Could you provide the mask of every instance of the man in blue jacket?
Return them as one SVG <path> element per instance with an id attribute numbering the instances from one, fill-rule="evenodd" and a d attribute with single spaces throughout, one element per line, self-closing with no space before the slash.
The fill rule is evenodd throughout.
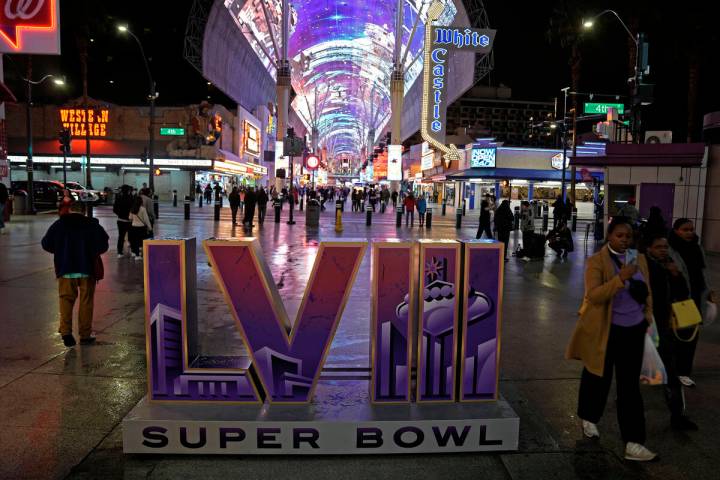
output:
<path id="1" fill-rule="evenodd" d="M 75 302 L 79 297 L 79 310 L 78 319 L 80 339 L 81 344 L 91 344 L 95 342 L 95 338 L 92 334 L 93 304 L 96 283 L 102 278 L 102 264 L 100 255 L 108 250 L 108 235 L 96 219 L 84 216 L 84 205 L 80 202 L 73 202 L 70 207 L 70 213 L 61 217 L 51 225 L 41 242 L 44 250 L 54 255 L 55 272 L 58 282 L 60 313 L 60 323 L 59 332 L 66 347 L 71 347 L 77 344 L 72 334 L 72 313 Z"/>

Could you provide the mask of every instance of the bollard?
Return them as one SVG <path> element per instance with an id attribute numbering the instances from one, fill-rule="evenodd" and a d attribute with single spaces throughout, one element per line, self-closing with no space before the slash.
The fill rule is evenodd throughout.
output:
<path id="1" fill-rule="evenodd" d="M 463 199 L 462 206 L 462 215 L 465 216 L 466 214 L 466 203 L 467 203 L 465 199 Z"/>
<path id="2" fill-rule="evenodd" d="M 337 200 L 336 203 L 336 216 L 335 231 L 339 233 L 343 231 L 342 219 L 343 203 L 345 203 L 341 200 Z"/>
<path id="3" fill-rule="evenodd" d="M 442 216 L 446 216 L 446 204 L 443 200 L 441 214 Z"/>
<path id="4" fill-rule="evenodd" d="M 216 198 L 214 206 L 214 221 L 219 221 L 220 219 L 220 213 L 221 209 L 220 200 Z"/>
<path id="5" fill-rule="evenodd" d="M 396 227 L 400 228 L 402 224 L 402 220 L 404 207 L 402 205 L 397 208 L 396 213 Z"/>
<path id="6" fill-rule="evenodd" d="M 177 190 L 173 190 L 173 207 L 176 208 L 177 206 Z"/>
<path id="7" fill-rule="evenodd" d="M 456 223 L 455 228 L 457 229 L 461 229 L 462 223 L 462 216 L 463 214 L 461 209 L 458 209 L 456 212 Z"/>
<path id="8" fill-rule="evenodd" d="M 549 218 L 549 208 L 547 204 L 548 203 L 544 203 L 542 207 L 542 228 L 543 232 L 547 231 L 548 230 Z"/>
<path id="9" fill-rule="evenodd" d="M 190 207 L 191 201 L 189 196 L 185 196 L 184 205 L 184 219 L 189 221 L 190 217 Z"/>
<path id="10" fill-rule="evenodd" d="M 427 208 L 426 212 L 425 221 L 425 227 L 426 229 L 430 229 L 432 225 L 432 208 Z"/>
<path id="11" fill-rule="evenodd" d="M 155 219 L 158 219 L 159 217 L 159 202 L 158 197 L 159 196 L 155 195 L 153 197 L 153 207 Z"/>
<path id="12" fill-rule="evenodd" d="M 519 229 L 520 217 L 520 208 L 521 207 L 518 206 L 514 207 L 514 230 L 518 230 Z"/>
<path id="13" fill-rule="evenodd" d="M 366 214 L 366 226 L 371 226 L 372 222 L 372 206 L 369 201 L 365 206 Z"/>
<path id="14" fill-rule="evenodd" d="M 577 208 L 575 207 L 573 207 L 571 216 L 572 228 L 571 228 L 573 232 L 575 232 L 577 227 Z"/>
<path id="15" fill-rule="evenodd" d="M 274 219 L 274 223 L 280 223 L 281 219 L 281 217 L 282 203 L 280 199 L 276 199 L 273 201 L 273 205 L 275 214 Z"/>

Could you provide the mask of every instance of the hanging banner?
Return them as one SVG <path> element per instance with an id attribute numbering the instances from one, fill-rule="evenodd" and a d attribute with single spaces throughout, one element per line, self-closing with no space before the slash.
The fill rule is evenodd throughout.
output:
<path id="1" fill-rule="evenodd" d="M 388 152 L 387 179 L 390 181 L 402 181 L 402 145 L 388 145 Z"/>

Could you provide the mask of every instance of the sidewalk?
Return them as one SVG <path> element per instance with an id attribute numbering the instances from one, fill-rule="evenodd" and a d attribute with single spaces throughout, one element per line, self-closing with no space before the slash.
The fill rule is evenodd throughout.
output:
<path id="1" fill-rule="evenodd" d="M 146 391 L 142 268 L 139 262 L 115 258 L 116 224 L 110 208 L 100 207 L 95 214 L 111 235 L 111 250 L 104 258 L 107 278 L 98 285 L 95 316 L 98 345 L 65 349 L 57 333 L 57 303 L 51 256 L 43 252 L 38 243 L 54 216 L 15 217 L 7 235 L 0 236 L 0 297 L 4 332 L 0 359 L 0 478 L 104 479 L 169 478 L 358 478 L 587 479 L 688 479 L 715 478 L 720 466 L 716 443 L 720 426 L 715 420 L 720 391 L 720 324 L 702 331 L 695 364 L 697 388 L 685 390 L 689 416 L 700 425 L 700 431 L 686 434 L 671 432 L 661 387 L 643 387 L 648 427 L 648 445 L 660 452 L 661 462 L 643 465 L 624 463 L 614 403 L 610 400 L 600 426 L 602 437 L 599 442 L 584 441 L 575 413 L 580 364 L 562 359 L 583 292 L 584 244 L 580 232 L 568 261 L 558 260 L 550 250 L 544 261 L 518 262 L 513 259 L 506 266 L 500 390 L 521 418 L 520 450 L 515 453 L 470 455 L 359 457 L 211 457 L 123 455 L 120 421 Z M 269 209 L 266 224 L 249 232 L 259 239 L 291 318 L 295 314 L 319 241 L 340 238 L 380 239 L 385 238 L 474 238 L 478 220 L 463 222 L 463 229 L 455 230 L 453 216 L 434 216 L 432 229 L 395 227 L 393 212 L 373 215 L 373 226 L 365 226 L 365 213 L 344 213 L 342 234 L 334 232 L 334 208 L 322 213 L 320 229 L 305 229 L 304 216 L 296 214 L 297 226 L 287 226 L 287 208 L 277 225 Z M 370 255 L 365 256 L 328 358 L 328 367 L 362 368 L 368 365 Z M 240 337 L 211 275 L 202 249 L 198 249 L 198 298 L 204 349 L 228 356 L 242 350 Z M 243 229 L 230 226 L 229 209 L 223 209 L 221 222 L 213 222 L 212 209 L 192 207 L 190 222 L 183 219 L 183 207 L 161 206 L 157 236 L 227 237 L 244 235 Z M 720 257 L 709 257 L 714 285 L 720 285 Z M 518 239 L 512 234 L 511 250 Z"/>

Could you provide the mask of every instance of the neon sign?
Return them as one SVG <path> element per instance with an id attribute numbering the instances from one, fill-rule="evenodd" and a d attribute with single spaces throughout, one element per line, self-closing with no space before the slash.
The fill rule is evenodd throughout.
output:
<path id="1" fill-rule="evenodd" d="M 107 127 L 109 120 L 109 109 L 99 109 L 99 110 L 80 108 L 61 108 L 59 110 L 61 123 L 63 127 L 69 129 L 72 137 L 91 137 L 100 138 L 108 136 Z"/>
<path id="2" fill-rule="evenodd" d="M 445 130 L 447 103 L 446 95 L 448 72 L 452 51 L 467 50 L 486 54 L 490 52 L 496 31 L 488 29 L 458 28 L 450 28 L 436 24 L 442 15 L 446 5 L 441 0 L 433 0 L 428 12 L 428 26 L 425 32 L 425 61 L 423 91 L 423 103 L 421 111 L 421 133 L 423 140 L 427 141 L 431 147 L 443 153 L 447 161 L 460 160 L 460 153 L 455 145 L 445 146 Z"/>
<path id="3" fill-rule="evenodd" d="M 59 0 L 4 0 L 0 9 L 0 52 L 11 53 L 44 54 L 60 54 Z"/>

